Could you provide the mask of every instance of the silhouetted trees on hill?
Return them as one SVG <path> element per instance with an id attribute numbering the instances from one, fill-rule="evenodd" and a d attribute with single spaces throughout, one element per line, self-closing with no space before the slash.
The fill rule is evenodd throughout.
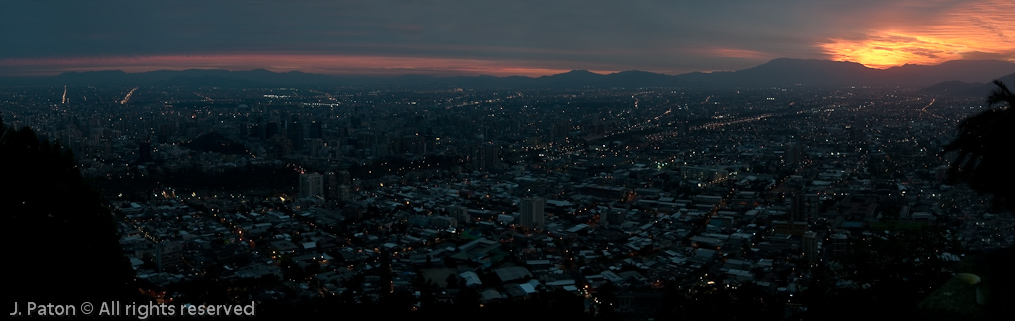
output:
<path id="1" fill-rule="evenodd" d="M 41 139 L 28 127 L 18 129 L 8 128 L 0 118 L 0 181 L 3 185 L 0 206 L 4 221 L 3 228 L 6 247 L 5 260 L 9 268 L 5 274 L 6 284 L 3 288 L 8 299 L 20 301 L 80 303 L 105 299 L 124 299 L 130 294 L 133 273 L 120 245 L 114 218 L 109 209 L 103 205 L 99 195 L 87 186 L 71 152 L 59 145 Z"/>
<path id="2" fill-rule="evenodd" d="M 953 181 L 965 183 L 978 192 L 992 195 L 995 209 L 1015 210 L 1015 152 L 1015 117 L 1012 113 L 1012 106 L 1015 106 L 1015 93 L 999 80 L 995 80 L 994 84 L 998 87 L 987 98 L 988 109 L 965 119 L 958 126 L 958 136 L 944 148 L 943 153 L 958 153 L 950 167 L 950 176 Z M 1002 106 L 995 108 L 996 104 Z"/>

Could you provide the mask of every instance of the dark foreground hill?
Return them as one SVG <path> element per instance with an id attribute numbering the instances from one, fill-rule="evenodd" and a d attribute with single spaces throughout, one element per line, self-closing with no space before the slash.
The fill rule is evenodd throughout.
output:
<path id="1" fill-rule="evenodd" d="M 6 298 L 25 304 L 29 301 L 35 302 L 80 304 L 84 301 L 119 300 L 132 298 L 133 272 L 119 243 L 119 238 L 113 215 L 103 204 L 99 195 L 86 184 L 71 153 L 58 145 L 42 140 L 27 126 L 18 130 L 7 128 L 0 118 L 0 176 L 4 191 L 0 200 L 6 249 L 4 256 L 6 264 L 4 293 Z"/>

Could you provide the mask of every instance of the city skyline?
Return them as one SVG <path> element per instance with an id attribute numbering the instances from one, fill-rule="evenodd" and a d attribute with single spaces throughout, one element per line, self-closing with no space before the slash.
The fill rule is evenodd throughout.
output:
<path id="1" fill-rule="evenodd" d="M 227 1 L 211 3 L 141 3 L 109 1 L 103 4 L 20 2 L 5 4 L 2 16 L 7 31 L 0 39 L 7 45 L 0 52 L 0 75 L 51 75 L 70 71 L 115 70 L 138 72 L 163 69 L 206 69 L 296 71 L 337 75 L 389 75 L 412 74 L 448 75 L 543 76 L 580 68 L 600 73 L 639 70 L 668 74 L 746 69 L 780 57 L 858 62 L 874 69 L 910 64 L 932 65 L 952 60 L 996 59 L 1015 62 L 1015 50 L 1008 46 L 1015 34 L 1007 27 L 1015 21 L 1015 5 L 1007 1 L 903 1 L 838 4 L 830 1 L 702 4 L 652 1 L 618 4 L 597 1 L 540 3 L 520 2 L 492 4 L 449 1 L 434 4 L 408 1 L 362 2 L 309 2 L 285 4 L 268 1 L 241 5 Z"/>
<path id="2" fill-rule="evenodd" d="M 175 316 L 184 307 L 241 307 L 258 316 L 303 314 L 321 316 L 376 314 L 390 318 L 438 315 L 500 316 L 581 319 L 705 318 L 770 320 L 835 319 L 847 310 L 854 315 L 936 315 L 955 305 L 970 307 L 955 319 L 1008 315 L 1010 282 L 997 266 L 1010 266 L 1015 218 L 997 207 L 1007 194 L 988 199 L 971 184 L 954 184 L 948 153 L 956 125 L 985 110 L 982 95 L 951 84 L 930 89 L 896 86 L 563 87 L 343 86 L 296 85 L 261 87 L 206 86 L 192 79 L 189 85 L 36 85 L 28 81 L 1 87 L 0 154 L 5 155 L 4 175 L 17 185 L 0 205 L 13 214 L 11 240 L 32 240 L 11 255 L 25 262 L 88 262 L 84 264 L 22 264 L 12 276 L 40 281 L 14 289 L 13 305 L 25 315 L 86 315 L 69 302 L 44 311 L 24 302 L 77 301 L 78 292 L 49 290 L 58 287 L 104 289 L 99 295 L 159 308 L 158 316 Z M 980 279 L 992 296 L 981 304 L 966 280 Z M 98 316 L 135 315 L 130 311 L 97 308 Z M 784 73 L 765 69 L 768 78 Z"/>

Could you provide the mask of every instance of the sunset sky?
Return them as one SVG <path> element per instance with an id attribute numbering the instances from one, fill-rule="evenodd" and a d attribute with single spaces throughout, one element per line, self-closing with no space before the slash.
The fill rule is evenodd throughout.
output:
<path id="1" fill-rule="evenodd" d="M 1015 0 L 944 1 L 938 0 L 839 0 L 728 0 L 724 1 L 604 0 L 522 0 L 500 1 L 452 0 L 298 1 L 253 0 L 191 1 L 42 1 L 12 0 L 0 2 L 0 76 L 25 75 L 51 75 L 69 71 L 106 70 L 141 71 L 188 68 L 246 70 L 261 68 L 281 72 L 295 70 L 314 73 L 372 75 L 428 74 L 439 75 L 512 75 L 539 76 L 579 69 L 606 72 L 641 70 L 669 74 L 745 69 L 781 57 L 854 61 L 876 69 L 908 64 L 932 64 L 961 59 L 1000 59 L 1015 62 Z"/>

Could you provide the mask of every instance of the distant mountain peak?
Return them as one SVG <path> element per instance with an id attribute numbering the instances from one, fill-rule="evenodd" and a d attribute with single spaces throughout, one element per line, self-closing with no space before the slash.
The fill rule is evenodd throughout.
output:
<path id="1" fill-rule="evenodd" d="M 768 62 L 758 66 L 773 65 L 798 64 L 814 64 L 837 65 L 863 65 L 857 62 L 847 61 L 826 60 L 818 59 L 813 59 L 791 58 L 783 57 L 773 59 Z"/>
<path id="2" fill-rule="evenodd" d="M 652 72 L 637 70 L 624 70 L 626 71 L 621 71 L 614 74 L 654 74 L 659 75 L 657 74 Z"/>

